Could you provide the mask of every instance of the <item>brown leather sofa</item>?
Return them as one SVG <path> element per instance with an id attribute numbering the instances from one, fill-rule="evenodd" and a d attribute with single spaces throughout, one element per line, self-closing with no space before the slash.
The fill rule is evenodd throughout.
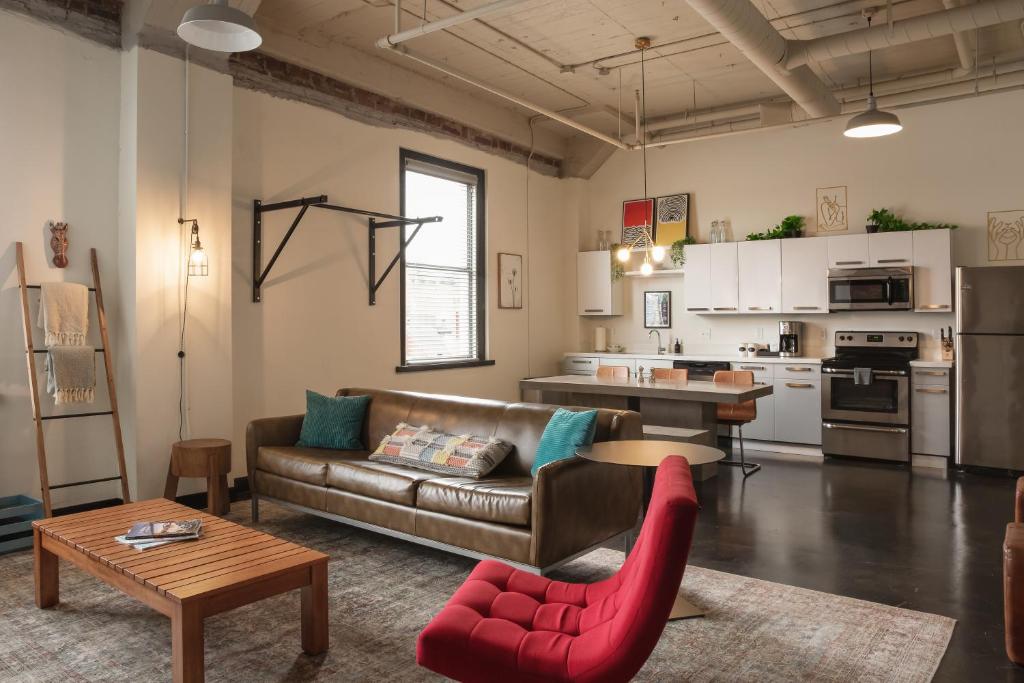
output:
<path id="1" fill-rule="evenodd" d="M 1003 547 L 1004 620 L 1005 634 L 1005 646 L 1008 658 L 1018 665 L 1024 665 L 1024 476 L 1017 480 L 1015 495 L 1014 514 L 1014 522 L 1007 524 Z"/>
<path id="2" fill-rule="evenodd" d="M 253 520 L 257 522 L 261 498 L 350 524 L 473 557 L 496 557 L 540 574 L 600 544 L 633 529 L 641 503 L 641 472 L 636 468 L 596 463 L 577 457 L 549 464 L 532 477 L 530 471 L 538 443 L 555 406 L 394 391 L 352 388 L 338 390 L 337 395 L 371 395 L 364 420 L 362 441 L 371 451 L 348 451 L 296 447 L 303 415 L 261 419 L 249 423 L 247 430 L 247 466 L 252 495 Z M 448 476 L 368 460 L 370 452 L 401 422 L 427 426 L 450 433 L 495 436 L 516 446 L 494 471 L 481 480 Z M 595 441 L 642 439 L 640 416 L 637 412 L 600 409 Z"/>

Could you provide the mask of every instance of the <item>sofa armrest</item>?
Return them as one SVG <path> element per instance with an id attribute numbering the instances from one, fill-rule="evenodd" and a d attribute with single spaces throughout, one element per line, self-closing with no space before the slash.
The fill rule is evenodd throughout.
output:
<path id="1" fill-rule="evenodd" d="M 1014 515 L 1014 523 L 1024 523 L 1024 476 L 1017 479 L 1015 492 Z"/>
<path id="2" fill-rule="evenodd" d="M 293 446 L 299 440 L 304 414 L 287 416 L 258 419 L 248 423 L 246 433 L 246 449 L 247 469 L 250 487 L 254 486 L 254 473 L 258 449 L 263 446 Z"/>
<path id="3" fill-rule="evenodd" d="M 642 490 L 642 473 L 640 468 L 593 462 L 579 456 L 549 464 L 539 469 L 533 483 L 531 560 L 536 567 L 547 567 L 635 526 L 641 506 Z"/>

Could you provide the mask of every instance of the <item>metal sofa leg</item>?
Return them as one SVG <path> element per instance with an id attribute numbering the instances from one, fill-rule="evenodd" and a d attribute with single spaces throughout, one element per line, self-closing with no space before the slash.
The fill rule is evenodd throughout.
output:
<path id="1" fill-rule="evenodd" d="M 252 492 L 251 497 L 251 521 L 254 523 L 259 523 L 259 502 L 257 494 L 254 492 Z"/>

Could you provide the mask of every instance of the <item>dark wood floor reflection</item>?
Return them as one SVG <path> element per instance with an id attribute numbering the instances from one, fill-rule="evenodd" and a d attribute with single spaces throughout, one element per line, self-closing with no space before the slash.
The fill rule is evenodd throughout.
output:
<path id="1" fill-rule="evenodd" d="M 719 468 L 720 476 L 697 485 L 702 508 L 691 556 L 694 565 L 796 586 L 949 616 L 958 620 L 951 642 L 936 677 L 936 681 L 1024 681 L 1024 672 L 1007 661 L 1003 644 L 1001 550 L 1005 526 L 1012 516 L 1014 480 L 995 476 L 903 468 L 884 464 L 756 453 L 747 457 L 764 465 L 762 471 L 744 480 L 737 468 Z"/>

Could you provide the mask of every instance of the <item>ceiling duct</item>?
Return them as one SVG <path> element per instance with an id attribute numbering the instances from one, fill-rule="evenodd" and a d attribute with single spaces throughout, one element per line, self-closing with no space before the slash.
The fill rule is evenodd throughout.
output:
<path id="1" fill-rule="evenodd" d="M 806 41 L 793 41 L 784 62 L 786 68 L 791 69 L 803 68 L 810 61 L 818 62 L 932 38 L 953 35 L 1006 22 L 1024 19 L 1024 0 L 983 0 L 978 3 L 935 12 L 893 22 L 891 27 L 886 24 Z"/>
<path id="2" fill-rule="evenodd" d="M 830 116 L 839 113 L 840 105 L 827 86 L 805 65 L 787 69 L 782 66 L 787 56 L 787 41 L 749 0 L 688 0 L 689 4 L 724 37 L 742 52 L 745 56 L 812 117 Z"/>

